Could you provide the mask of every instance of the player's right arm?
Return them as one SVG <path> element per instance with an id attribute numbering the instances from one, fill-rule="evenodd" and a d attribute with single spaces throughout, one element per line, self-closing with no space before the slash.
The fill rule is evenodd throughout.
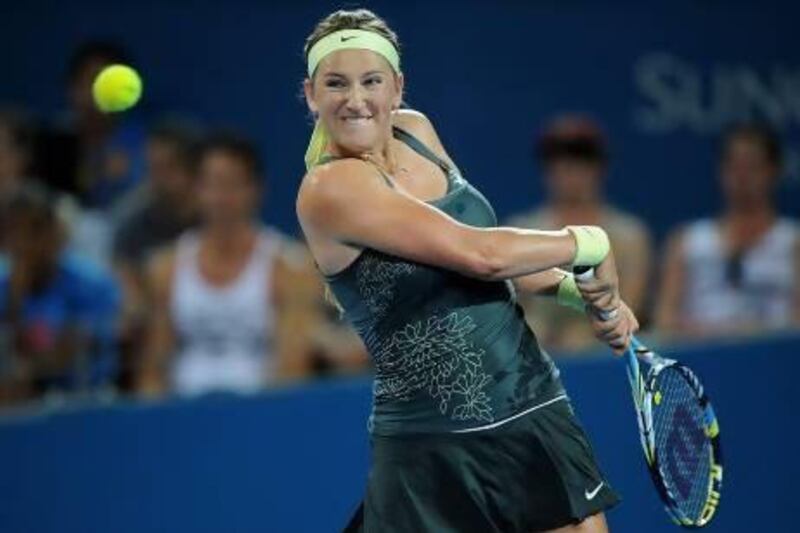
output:
<path id="1" fill-rule="evenodd" d="M 460 223 L 441 211 L 403 192 L 388 186 L 374 168 L 366 162 L 355 159 L 344 159 L 316 167 L 304 179 L 297 199 L 297 212 L 304 231 L 322 269 L 330 272 L 338 269 L 334 262 L 325 260 L 331 242 L 355 248 L 370 248 L 418 262 L 456 271 L 470 277 L 487 280 L 504 280 L 572 263 L 576 253 L 576 242 L 568 231 L 540 231 L 511 228 L 477 228 Z"/>

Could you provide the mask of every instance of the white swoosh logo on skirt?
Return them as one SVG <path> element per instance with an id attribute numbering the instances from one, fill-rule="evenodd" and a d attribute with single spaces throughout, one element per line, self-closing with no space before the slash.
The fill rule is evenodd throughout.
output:
<path id="1" fill-rule="evenodd" d="M 585 498 L 590 501 L 596 496 L 604 485 L 604 482 L 601 482 L 596 488 L 591 491 L 589 491 L 585 490 Z"/>

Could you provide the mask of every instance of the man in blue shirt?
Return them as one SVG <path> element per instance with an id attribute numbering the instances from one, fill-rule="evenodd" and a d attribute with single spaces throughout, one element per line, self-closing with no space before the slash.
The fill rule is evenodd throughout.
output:
<path id="1" fill-rule="evenodd" d="M 97 387 L 112 382 L 116 372 L 116 346 L 115 333 L 119 302 L 119 292 L 115 281 L 96 267 L 64 251 L 64 230 L 55 211 L 51 196 L 43 188 L 25 187 L 12 197 L 2 209 L 6 235 L 6 257 L 0 270 L 0 315 L 2 322 L 0 354 L 5 359 L 1 378 L 6 397 L 21 399 L 56 389 L 71 391 Z"/>

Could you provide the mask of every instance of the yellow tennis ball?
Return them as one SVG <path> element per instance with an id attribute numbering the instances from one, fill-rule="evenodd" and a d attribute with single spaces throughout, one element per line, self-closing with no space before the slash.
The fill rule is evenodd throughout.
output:
<path id="1" fill-rule="evenodd" d="M 141 96 L 142 90 L 142 80 L 136 71 L 128 66 L 120 64 L 114 64 L 103 69 L 96 77 L 93 84 L 93 97 L 98 108 L 105 113 L 125 111 L 135 105 Z"/>

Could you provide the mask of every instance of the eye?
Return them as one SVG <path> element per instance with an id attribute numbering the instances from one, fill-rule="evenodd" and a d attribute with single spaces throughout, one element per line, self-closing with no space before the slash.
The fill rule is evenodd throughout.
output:
<path id="1" fill-rule="evenodd" d="M 343 79 L 337 78 L 329 78 L 325 80 L 325 87 L 335 89 L 345 88 L 346 84 Z"/>
<path id="2" fill-rule="evenodd" d="M 363 82 L 365 86 L 369 87 L 373 87 L 381 84 L 383 81 L 382 77 L 377 75 L 375 76 L 370 76 L 366 78 Z"/>

